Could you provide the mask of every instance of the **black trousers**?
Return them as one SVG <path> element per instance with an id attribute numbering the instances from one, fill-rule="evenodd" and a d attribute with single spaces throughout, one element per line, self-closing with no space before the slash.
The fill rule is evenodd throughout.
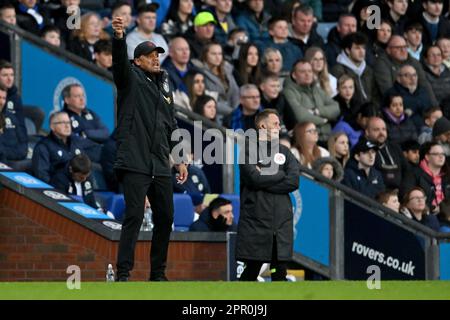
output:
<path id="1" fill-rule="evenodd" d="M 271 281 L 287 281 L 286 277 L 287 273 L 287 263 L 282 261 L 278 261 L 277 254 L 277 249 L 276 238 L 274 237 L 273 241 L 272 254 L 272 258 L 270 263 L 271 275 Z M 249 260 L 245 261 L 245 267 L 239 279 L 241 281 L 256 281 L 259 274 L 262 266 L 266 261 Z"/>
<path id="2" fill-rule="evenodd" d="M 145 196 L 147 195 L 151 203 L 153 224 L 154 224 L 151 248 L 150 259 L 151 268 L 150 275 L 150 280 L 164 276 L 165 272 L 170 236 L 173 220 L 173 194 L 172 181 L 171 177 L 152 176 L 134 172 L 122 172 L 122 179 L 126 209 L 120 239 L 117 263 L 117 277 L 129 277 L 129 273 L 133 268 L 136 242 L 138 238 L 144 215 Z"/>

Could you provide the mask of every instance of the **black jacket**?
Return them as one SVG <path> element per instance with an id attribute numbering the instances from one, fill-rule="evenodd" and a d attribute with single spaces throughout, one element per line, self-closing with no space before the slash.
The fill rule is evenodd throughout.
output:
<path id="1" fill-rule="evenodd" d="M 164 176 L 172 176 L 169 164 L 169 154 L 172 146 L 171 137 L 172 132 L 178 127 L 174 115 L 173 98 L 169 83 L 168 75 L 165 71 L 155 75 L 146 73 L 138 67 L 131 64 L 128 58 L 125 37 L 121 39 L 113 38 L 113 72 L 115 84 L 117 88 L 117 155 L 114 169 L 138 172 L 149 175 Z"/>
<path id="2" fill-rule="evenodd" d="M 382 175 L 378 170 L 373 167 L 370 169 L 368 177 L 364 171 L 358 168 L 358 163 L 355 159 L 350 159 L 345 167 L 344 176 L 342 183 L 356 191 L 361 193 L 369 197 L 374 198 L 379 193 L 385 190 L 385 187 Z"/>
<path id="3" fill-rule="evenodd" d="M 333 27 L 329 32 L 326 46 L 325 53 L 328 65 L 329 70 L 333 69 L 332 68 L 336 63 L 337 56 L 341 53 L 342 49 L 342 40 L 337 30 L 337 27 Z"/>
<path id="4" fill-rule="evenodd" d="M 17 21 L 17 25 L 21 28 L 38 36 L 40 35 L 40 32 L 43 26 L 49 25 L 51 24 L 49 12 L 44 6 L 38 5 L 34 6 L 42 17 L 43 21 L 41 25 L 39 25 L 34 17 L 30 14 L 25 11 L 24 10 L 22 5 L 16 5 Z"/>
<path id="5" fill-rule="evenodd" d="M 261 172 L 257 170 L 256 165 L 249 163 L 249 148 L 246 148 L 246 164 L 240 164 L 241 183 L 240 204 L 240 217 L 238 227 L 236 255 L 237 260 L 243 261 L 248 260 L 265 261 L 270 262 L 272 258 L 272 249 L 274 238 L 276 238 L 277 248 L 277 257 L 279 261 L 288 261 L 292 258 L 293 244 L 293 218 L 292 205 L 289 193 L 297 189 L 299 184 L 299 165 L 294 156 L 287 147 L 280 145 L 279 151 L 285 159 L 284 163 L 279 159 L 280 155 L 272 155 L 270 163 L 275 167 L 275 174 L 263 174 L 263 169 L 267 170 L 268 165 L 257 164 L 261 168 Z M 277 161 L 281 165 L 275 164 L 274 157 L 278 156 Z"/>
<path id="6" fill-rule="evenodd" d="M 66 167 L 65 170 L 59 172 L 52 177 L 50 181 L 50 184 L 60 191 L 67 193 L 71 195 L 77 195 L 75 183 L 69 171 L 68 167 Z M 89 178 L 81 184 L 82 196 L 83 202 L 95 209 L 100 209 L 100 206 L 96 200 L 93 187 L 93 183 L 89 176 Z"/>
<path id="7" fill-rule="evenodd" d="M 299 46 L 303 53 L 305 53 L 307 49 L 314 46 L 319 48 L 324 49 L 325 46 L 323 38 L 318 34 L 316 30 L 317 26 L 313 26 L 313 27 L 306 43 L 305 43 L 301 40 L 293 37 L 289 37 L 289 40 L 296 45 Z"/>
<path id="8" fill-rule="evenodd" d="M 48 136 L 41 139 L 35 147 L 32 159 L 32 169 L 34 176 L 35 176 L 45 182 L 49 183 L 52 177 L 57 173 L 65 169 L 69 161 L 77 154 L 84 153 L 88 155 L 91 160 L 96 162 L 100 160 L 101 145 L 85 139 L 73 135 L 69 137 L 66 144 L 51 132 Z"/>
<path id="9" fill-rule="evenodd" d="M 448 21 L 444 16 L 440 16 L 437 28 L 437 35 L 435 39 L 432 39 L 432 36 L 430 31 L 428 28 L 428 24 L 422 14 L 419 21 L 422 26 L 423 26 L 422 41 L 424 48 L 433 44 L 438 38 L 443 37 L 450 37 L 450 21 Z"/>
<path id="10" fill-rule="evenodd" d="M 217 230 L 215 226 L 214 220 L 209 210 L 209 208 L 205 208 L 207 209 L 203 210 L 199 217 L 199 219 L 192 223 L 189 229 L 189 231 L 201 232 L 235 232 L 237 231 L 237 227 L 235 223 L 233 221 L 233 224 L 225 229 L 221 230 Z"/>

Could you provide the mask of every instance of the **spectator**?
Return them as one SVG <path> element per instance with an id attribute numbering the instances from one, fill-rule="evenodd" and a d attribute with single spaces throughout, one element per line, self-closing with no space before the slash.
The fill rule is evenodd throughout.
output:
<path id="1" fill-rule="evenodd" d="M 354 4 L 351 9 L 350 13 L 354 15 L 357 20 L 357 30 L 363 33 L 369 38 L 373 38 L 373 33 L 377 31 L 373 27 L 369 25 L 369 18 L 372 11 L 368 10 L 370 6 L 380 6 L 380 1 L 376 0 L 358 0 L 353 2 Z"/>
<path id="2" fill-rule="evenodd" d="M 24 118 L 20 118 L 20 114 L 10 110 L 6 107 L 7 101 L 7 89 L 0 84 L 0 113 L 1 117 L 0 120 L 1 124 L 0 147 L 1 149 L 0 154 L 3 162 L 4 162 L 16 171 L 28 171 L 31 166 L 30 160 L 26 160 L 28 148 L 28 137 L 25 129 L 21 124 Z"/>
<path id="3" fill-rule="evenodd" d="M 259 87 L 261 94 L 261 104 L 264 110 L 268 108 L 277 110 L 282 121 L 286 125 L 287 130 L 291 130 L 295 125 L 294 118 L 290 107 L 289 107 L 285 97 L 281 92 L 281 82 L 279 78 L 272 75 L 263 77 Z"/>
<path id="4" fill-rule="evenodd" d="M 319 87 L 314 84 L 314 77 L 311 64 L 304 60 L 300 60 L 294 65 L 291 73 L 291 77 L 286 80 L 283 92 L 295 116 L 296 122 L 303 122 L 305 121 L 312 122 L 316 125 L 319 132 L 319 141 L 323 142 L 327 141 L 331 132 L 331 127 L 329 122 L 337 119 L 339 115 L 339 107 L 337 102 L 333 100 Z"/>
<path id="5" fill-rule="evenodd" d="M 50 184 L 60 191 L 73 195 L 81 197 L 83 202 L 95 209 L 106 213 L 97 200 L 94 193 L 93 184 L 91 177 L 92 162 L 86 154 L 77 154 L 69 162 L 66 168 L 57 173 L 51 177 Z M 108 216 L 114 218 L 113 214 L 108 212 Z"/>
<path id="6" fill-rule="evenodd" d="M 160 63 L 161 65 L 167 57 L 168 47 L 167 42 L 161 34 L 155 32 L 157 16 L 156 10 L 161 6 L 155 2 L 141 6 L 138 10 L 137 23 L 137 27 L 126 37 L 127 49 L 128 56 L 131 61 L 134 57 L 134 51 L 137 46 L 141 43 L 146 41 L 150 41 L 157 46 L 162 47 L 165 51 L 165 53 L 159 55 Z"/>
<path id="7" fill-rule="evenodd" d="M 187 103 L 189 103 L 189 109 L 191 110 L 195 104 L 198 98 L 204 95 L 211 95 L 216 101 L 218 96 L 217 92 L 211 92 L 206 90 L 204 74 L 200 72 L 195 72 L 197 73 L 189 74 L 185 79 L 185 83 L 188 89 Z M 174 98 L 175 100 L 175 95 Z"/>
<path id="8" fill-rule="evenodd" d="M 427 48 L 425 51 L 423 56 L 424 60 L 424 68 L 427 79 L 431 86 L 439 103 L 441 103 L 445 98 L 450 97 L 450 70 L 443 64 L 442 55 L 441 49 L 436 45 Z"/>
<path id="9" fill-rule="evenodd" d="M 189 102 L 189 89 L 186 82 L 187 78 L 191 75 L 198 72 L 198 68 L 194 66 L 190 60 L 190 50 L 189 45 L 183 37 L 174 37 L 169 43 L 169 56 L 162 65 L 163 67 L 169 74 L 170 82 L 174 92 L 174 102 L 177 104 L 191 109 Z M 181 102 L 184 98 L 185 102 Z"/>
<path id="10" fill-rule="evenodd" d="M 112 45 L 111 41 L 107 40 L 98 40 L 94 46 L 94 48 L 95 64 L 99 67 L 108 71 L 112 72 Z"/>
<path id="11" fill-rule="evenodd" d="M 223 122 L 225 127 L 235 130 L 242 129 L 242 130 L 255 129 L 255 119 L 258 113 L 262 111 L 260 95 L 259 91 L 256 85 L 252 84 L 247 84 L 240 87 L 240 104 L 232 113 L 225 117 Z"/>
<path id="12" fill-rule="evenodd" d="M 224 232 L 237 231 L 237 227 L 233 220 L 234 218 L 233 213 L 232 202 L 224 198 L 218 197 L 211 201 L 209 205 L 200 215 L 199 219 L 190 226 L 189 231 L 216 232 Z"/>
<path id="13" fill-rule="evenodd" d="M 281 82 L 284 82 L 284 78 L 286 75 L 282 73 L 283 59 L 281 53 L 278 49 L 272 48 L 268 48 L 264 50 L 263 57 L 261 61 L 262 70 L 263 74 L 269 75 L 273 75 L 279 77 Z"/>
<path id="14" fill-rule="evenodd" d="M 439 212 L 439 205 L 444 198 L 450 197 L 450 178 L 448 175 L 448 165 L 446 162 L 446 156 L 443 148 L 438 142 L 427 142 L 421 146 L 420 153 L 420 162 L 413 175 L 407 183 L 407 187 L 410 188 L 417 186 L 423 189 L 427 198 L 426 203 L 431 212 L 435 213 Z"/>
<path id="15" fill-rule="evenodd" d="M 357 29 L 357 22 L 355 16 L 348 14 L 342 14 L 339 18 L 337 26 L 331 29 L 328 35 L 328 39 L 325 52 L 326 52 L 327 61 L 330 69 L 336 64 L 336 59 L 343 49 L 342 45 L 342 41 L 345 36 L 351 33 L 355 33 Z"/>
<path id="16" fill-rule="evenodd" d="M 322 0 L 322 9 L 323 21 L 326 22 L 333 22 L 337 21 L 342 14 L 346 14 L 349 13 L 349 9 L 350 5 L 355 1 L 352 0 Z"/>
<path id="17" fill-rule="evenodd" d="M 86 60 L 94 63 L 95 56 L 94 51 L 94 46 L 97 41 L 102 40 L 109 39 L 109 35 L 104 31 L 102 29 L 101 20 L 99 15 L 93 12 L 88 12 L 81 17 L 80 28 L 73 31 L 73 38 L 67 45 L 68 50 Z"/>
<path id="18" fill-rule="evenodd" d="M 422 5 L 424 9 L 422 15 L 419 20 L 423 27 L 424 32 L 423 35 L 423 42 L 425 46 L 433 45 L 437 39 L 441 37 L 450 37 L 450 22 L 442 16 L 443 6 L 443 0 L 422 0 Z"/>
<path id="19" fill-rule="evenodd" d="M 414 123 L 410 120 L 408 116 L 404 111 L 403 99 L 401 95 L 397 94 L 393 94 L 388 96 L 385 102 L 386 106 L 383 110 L 385 123 L 386 122 L 389 140 L 390 142 L 401 145 L 404 142 L 410 140 L 417 140 L 417 132 Z"/>
<path id="20" fill-rule="evenodd" d="M 411 65 L 406 64 L 401 66 L 398 72 L 396 80 L 393 87 L 387 91 L 385 97 L 388 97 L 394 95 L 398 95 L 402 96 L 405 107 L 405 112 L 411 119 L 415 125 L 417 132 L 424 124 L 422 116 L 423 113 L 433 105 L 427 92 L 420 84 L 417 79 L 418 75 L 417 69 L 416 69 Z"/>
<path id="21" fill-rule="evenodd" d="M 338 90 L 339 94 L 333 98 L 339 103 L 340 112 L 340 116 L 345 118 L 347 120 L 356 120 L 356 115 L 359 110 L 361 103 L 355 99 L 354 95 L 355 91 L 355 80 L 350 75 L 344 74 L 338 79 Z"/>
<path id="22" fill-rule="evenodd" d="M 429 210 L 427 207 L 426 202 L 427 198 L 425 194 L 424 190 L 419 187 L 415 187 L 410 190 L 404 195 L 400 211 L 406 217 L 434 230 L 435 231 L 439 231 L 440 226 L 438 220 L 435 215 L 430 214 Z"/>
<path id="23" fill-rule="evenodd" d="M 233 75 L 235 79 L 238 86 L 241 86 L 249 83 L 257 85 L 261 82 L 261 70 L 259 60 L 259 52 L 257 46 L 251 43 L 246 43 L 241 46 L 239 53 L 239 58 L 234 61 L 234 70 Z"/>
<path id="24" fill-rule="evenodd" d="M 337 80 L 328 70 L 328 66 L 325 55 L 322 49 L 318 47 L 310 47 L 305 53 L 305 60 L 311 63 L 314 75 L 314 79 L 317 85 L 328 94 L 328 96 L 332 97 L 336 96 L 337 92 Z"/>
<path id="25" fill-rule="evenodd" d="M 80 8 L 80 0 L 61 0 L 60 5 L 51 11 L 51 16 L 55 26 L 61 31 L 61 39 L 63 46 L 69 48 L 69 44 L 71 39 L 72 30 L 68 28 L 68 24 L 69 18 L 73 15 L 87 13 L 84 9 Z M 73 10 L 74 8 L 78 8 L 78 10 Z"/>
<path id="26" fill-rule="evenodd" d="M 48 10 L 45 7 L 38 4 L 38 0 L 18 0 L 16 8 L 16 13 L 17 25 L 23 29 L 36 35 L 39 36 L 40 30 L 51 22 Z"/>
<path id="27" fill-rule="evenodd" d="M 231 12 L 233 8 L 233 0 L 216 0 L 216 3 L 212 10 L 215 15 L 217 22 L 215 26 L 215 39 L 224 46 L 226 43 L 230 32 L 237 27 Z"/>
<path id="28" fill-rule="evenodd" d="M 247 32 L 249 36 L 249 40 L 259 46 L 261 45 L 269 39 L 268 26 L 268 22 L 271 17 L 268 13 L 264 11 L 264 1 L 260 0 L 246 0 L 246 6 L 244 10 L 237 16 L 236 20 L 236 24 Z"/>
<path id="29" fill-rule="evenodd" d="M 450 155 L 450 121 L 445 117 L 440 117 L 442 118 L 437 119 L 433 127 L 432 132 L 433 141 L 440 143 L 443 148 L 446 155 L 448 158 Z"/>
<path id="30" fill-rule="evenodd" d="M 248 43 L 248 36 L 245 30 L 242 29 L 237 27 L 229 32 L 228 39 L 225 45 L 223 46 L 224 50 L 225 59 L 230 62 L 234 60 L 238 59 L 239 56 L 240 48 L 243 44 Z"/>
<path id="31" fill-rule="evenodd" d="M 402 143 L 401 146 L 403 154 L 407 161 L 408 165 L 409 165 L 411 170 L 415 169 L 419 164 L 420 158 L 419 149 L 420 151 L 420 145 L 417 141 L 413 140 L 409 140 Z"/>
<path id="32" fill-rule="evenodd" d="M 393 190 L 388 189 L 376 195 L 376 201 L 386 207 L 397 213 L 399 213 L 400 207 L 400 203 L 398 197 L 398 190 L 395 189 Z"/>
<path id="33" fill-rule="evenodd" d="M 437 101 L 432 89 L 419 62 L 408 55 L 406 42 L 404 38 L 395 34 L 391 38 L 386 49 L 386 55 L 381 55 L 376 61 L 373 69 L 377 71 L 374 75 L 380 96 L 383 97 L 389 89 L 393 86 L 399 70 L 402 65 L 409 64 L 416 70 L 419 85 L 426 90 L 431 101 L 431 105 L 438 105 Z M 408 106 L 406 99 L 404 104 Z"/>
<path id="34" fill-rule="evenodd" d="M 13 5 L 8 3 L 7 3 L 0 5 L 0 20 L 8 24 L 12 25 L 16 25 L 17 21 L 16 13 L 15 9 Z"/>
<path id="35" fill-rule="evenodd" d="M 162 35 L 168 39 L 181 36 L 187 33 L 187 31 L 193 27 L 193 23 L 194 19 L 193 14 L 194 5 L 193 0 L 171 0 L 170 8 L 168 14 L 166 21 L 162 23 L 161 27 L 161 31 Z"/>
<path id="36" fill-rule="evenodd" d="M 295 158 L 299 161 L 301 165 L 305 166 L 311 169 L 313 162 L 320 158 L 329 157 L 330 153 L 324 148 L 318 145 L 318 131 L 315 124 L 311 122 L 304 122 L 296 125 L 293 131 L 293 139 L 294 137 L 293 147 L 289 150 L 294 154 Z"/>
<path id="37" fill-rule="evenodd" d="M 376 195 L 385 190 L 385 187 L 382 174 L 374 167 L 376 155 L 378 148 L 375 144 L 363 138 L 354 146 L 352 151 L 353 157 L 347 164 L 344 171 L 344 178 L 342 182 L 345 185 L 360 193 L 372 198 L 375 198 Z"/>
<path id="38" fill-rule="evenodd" d="M 194 22 L 194 32 L 189 32 L 186 34 L 186 38 L 189 43 L 191 50 L 191 54 L 193 59 L 200 59 L 204 52 L 208 44 L 214 41 L 215 24 L 217 23 L 212 13 L 207 11 L 203 11 L 198 13 L 195 17 Z"/>
<path id="39" fill-rule="evenodd" d="M 423 48 L 422 38 L 423 32 L 423 28 L 421 24 L 417 22 L 406 25 L 404 36 L 408 47 L 407 50 L 410 56 L 419 61 L 421 60 L 421 56 Z"/>
<path id="40" fill-rule="evenodd" d="M 133 24 L 132 9 L 131 4 L 124 0 L 119 0 L 114 3 L 114 4 L 111 9 L 111 16 L 113 20 L 116 17 L 122 17 L 123 23 L 127 33 L 131 32 L 134 26 Z M 110 36 L 113 36 L 113 31 L 112 26 L 109 26 L 106 30 Z"/>
<path id="41" fill-rule="evenodd" d="M 335 158 L 329 157 L 322 157 L 324 158 L 320 158 L 313 162 L 312 167 L 312 169 L 327 178 L 334 181 L 339 182 L 343 179 L 343 169 L 341 165 Z"/>
<path id="42" fill-rule="evenodd" d="M 201 115 L 211 121 L 216 122 L 217 108 L 216 106 L 217 104 L 214 98 L 210 96 L 206 95 L 205 95 L 198 97 L 198 98 L 193 106 L 193 111 Z M 188 168 L 188 173 L 189 171 L 189 166 Z M 190 174 L 189 177 L 191 176 Z"/>
<path id="43" fill-rule="evenodd" d="M 239 89 L 232 74 L 233 67 L 223 59 L 222 47 L 217 43 L 211 43 L 206 46 L 202 54 L 201 61 L 195 60 L 193 62 L 197 67 L 203 69 L 205 80 L 206 89 L 217 93 L 218 97 L 217 102 L 217 109 L 219 116 L 219 122 L 223 116 L 228 115 L 238 104 L 238 93 Z"/>
<path id="44" fill-rule="evenodd" d="M 436 42 L 436 43 L 439 47 L 441 50 L 442 54 L 443 64 L 448 68 L 450 68 L 450 40 L 449 38 L 441 37 Z"/>
<path id="45" fill-rule="evenodd" d="M 339 120 L 331 132 L 335 133 L 341 131 L 345 133 L 348 136 L 351 147 L 355 146 L 366 129 L 369 118 L 377 115 L 378 106 L 375 105 L 369 102 L 362 105 L 355 110 L 355 114 L 354 116 L 350 113 L 346 115 L 341 116 Z"/>
<path id="46" fill-rule="evenodd" d="M 375 168 L 382 173 L 384 183 L 388 189 L 399 189 L 401 195 L 403 191 L 403 185 L 409 176 L 408 167 L 407 163 L 399 146 L 389 141 L 386 126 L 384 120 L 378 117 L 373 117 L 369 119 L 365 133 L 365 138 L 377 146 L 378 150 L 376 154 L 375 164 Z"/>
<path id="47" fill-rule="evenodd" d="M 375 29 L 373 33 L 372 38 L 369 38 L 369 42 L 366 47 L 366 60 L 367 64 L 373 68 L 375 61 L 382 55 L 386 54 L 385 51 L 387 44 L 390 39 L 392 35 L 392 31 L 393 27 L 389 21 L 385 19 L 381 19 L 380 26 L 379 28 Z"/>
<path id="48" fill-rule="evenodd" d="M 360 103 L 371 101 L 375 103 L 378 99 L 373 72 L 371 67 L 365 63 L 366 53 L 367 37 L 361 33 L 354 33 L 346 35 L 342 40 L 342 45 L 343 51 L 337 56 L 336 63 L 331 72 L 334 76 L 338 78 L 344 74 L 351 76 L 354 80 L 355 88 L 355 99 Z"/>
<path id="49" fill-rule="evenodd" d="M 288 38 L 289 33 L 288 28 L 288 21 L 283 18 L 272 17 L 268 22 L 270 38 L 262 43 L 262 47 L 265 48 L 270 47 L 278 49 L 281 53 L 283 57 L 283 65 L 282 70 L 287 72 L 291 69 L 293 64 L 299 59 L 303 57 L 303 53 L 300 48 L 291 42 Z"/>
<path id="50" fill-rule="evenodd" d="M 450 233 L 450 198 L 443 200 L 440 205 L 440 211 L 437 217 L 440 225 L 440 227 L 439 231 L 441 232 Z"/>
<path id="51" fill-rule="evenodd" d="M 408 7 L 408 0 L 385 0 L 389 10 L 386 15 L 388 19 L 394 27 L 393 30 L 393 34 L 402 35 L 405 31 L 405 26 L 408 19 L 406 14 Z"/>
<path id="52" fill-rule="evenodd" d="M 79 136 L 84 139 L 88 139 L 98 143 L 104 143 L 108 138 L 109 134 L 108 130 L 96 113 L 86 107 L 86 98 L 84 88 L 78 84 L 72 84 L 67 86 L 63 89 L 64 109 L 63 109 L 70 117 L 73 135 Z"/>
<path id="53" fill-rule="evenodd" d="M 70 116 L 65 112 L 56 112 L 51 114 L 50 119 L 50 127 L 51 131 L 48 136 L 41 139 L 35 147 L 32 159 L 32 165 L 33 175 L 46 183 L 50 183 L 52 177 L 59 172 L 64 170 L 71 159 L 76 155 L 82 153 L 86 153 L 92 161 L 99 161 L 100 158 L 101 146 L 87 139 L 83 139 L 72 134 Z"/>
<path id="54" fill-rule="evenodd" d="M 340 164 L 343 169 L 345 167 L 350 157 L 350 149 L 348 136 L 343 132 L 337 132 L 330 136 L 328 143 L 328 149 L 330 156 L 336 159 Z"/>
<path id="55" fill-rule="evenodd" d="M 53 46 L 60 48 L 61 46 L 61 33 L 60 31 L 57 27 L 50 25 L 42 28 L 41 33 L 41 38 L 45 41 Z"/>
<path id="56" fill-rule="evenodd" d="M 433 138 L 432 133 L 434 125 L 439 118 L 443 117 L 443 113 L 439 107 L 432 107 L 425 111 L 423 116 L 424 120 L 424 126 L 422 126 L 418 140 L 419 144 L 423 144 L 423 143 L 432 141 Z"/>
<path id="57" fill-rule="evenodd" d="M 308 48 L 313 47 L 318 47 L 322 49 L 324 48 L 324 42 L 321 36 L 317 33 L 316 28 L 314 24 L 314 14 L 313 10 L 310 6 L 304 5 L 300 5 L 295 8 L 291 16 L 290 41 L 299 47 L 304 54 Z"/>

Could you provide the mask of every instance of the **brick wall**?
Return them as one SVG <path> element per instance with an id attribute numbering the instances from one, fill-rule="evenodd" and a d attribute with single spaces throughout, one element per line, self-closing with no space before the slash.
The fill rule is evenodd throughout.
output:
<path id="1" fill-rule="evenodd" d="M 65 281 L 69 275 L 65 272 L 69 265 L 78 265 L 81 269 L 81 276 L 83 281 L 105 281 L 106 268 L 108 263 L 115 265 L 118 243 L 107 239 L 13 191 L 3 188 L 0 192 L 0 281 Z M 169 248 L 167 275 L 170 280 L 226 280 L 226 243 L 190 242 L 179 242 L 171 241 Z M 149 274 L 149 252 L 151 245 L 151 241 L 139 241 L 136 248 L 135 261 L 135 267 L 132 273 L 132 280 L 146 281 Z"/>

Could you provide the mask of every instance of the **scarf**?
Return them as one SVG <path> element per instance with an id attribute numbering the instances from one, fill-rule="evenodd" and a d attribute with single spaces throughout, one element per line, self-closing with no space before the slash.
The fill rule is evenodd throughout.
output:
<path id="1" fill-rule="evenodd" d="M 424 159 L 420 162 L 420 166 L 422 170 L 432 178 L 432 181 L 435 187 L 435 197 L 432 202 L 432 205 L 437 207 L 438 206 L 440 202 L 444 200 L 444 194 L 442 188 L 442 173 L 439 173 L 439 174 L 435 176 L 430 169 L 426 160 Z"/>

